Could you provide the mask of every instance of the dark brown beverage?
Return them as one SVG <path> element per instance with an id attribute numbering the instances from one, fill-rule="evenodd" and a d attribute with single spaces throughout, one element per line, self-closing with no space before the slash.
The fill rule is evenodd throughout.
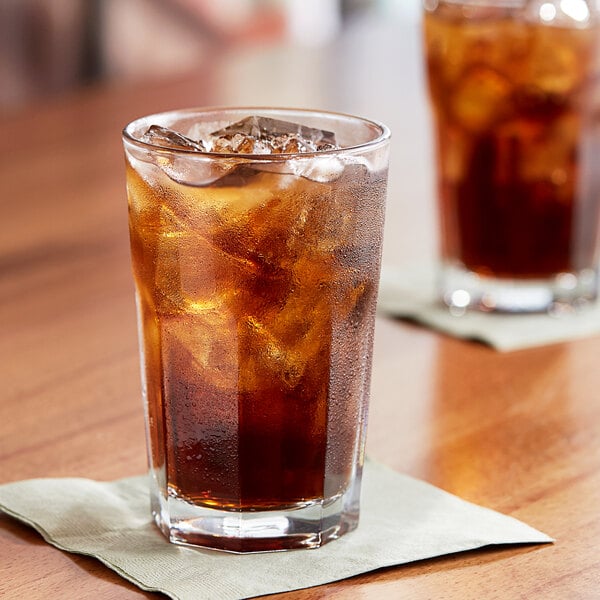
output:
<path id="1" fill-rule="evenodd" d="M 370 359 L 370 335 L 355 335 L 372 326 L 376 294 L 380 233 L 370 235 L 374 228 L 380 230 L 384 177 L 372 178 L 362 166 L 348 169 L 336 183 L 335 199 L 323 197 L 329 185 L 287 175 L 254 172 L 236 176 L 231 186 L 188 188 L 175 184 L 150 186 L 131 170 L 129 174 L 130 197 L 135 217 L 132 221 L 132 249 L 142 311 L 151 326 L 145 328 L 145 372 L 155 374 L 147 392 L 152 411 L 165 425 L 155 445 L 164 450 L 168 485 L 190 501 L 225 507 L 257 509 L 305 502 L 324 495 L 328 419 L 336 416 L 337 445 L 330 459 L 335 467 L 335 481 L 328 479 L 334 493 L 343 491 L 349 477 L 355 445 L 355 429 L 341 414 L 333 415 L 327 405 L 332 397 L 344 403 L 350 413 L 356 413 L 368 363 L 356 367 L 357 358 Z M 184 211 L 194 205 L 193 221 Z M 371 241 L 362 247 L 361 238 Z"/>
<path id="2" fill-rule="evenodd" d="M 499 2 L 482 2 L 478 5 L 440 1 L 435 9 L 426 11 L 424 27 L 428 74 L 437 135 L 438 174 L 442 232 L 443 260 L 483 276 L 520 279 L 548 278 L 560 273 L 574 273 L 595 265 L 597 226 L 600 202 L 600 146 L 598 142 L 599 114 L 593 103 L 599 75 L 597 64 L 599 33 L 591 12 L 585 22 L 570 21 L 549 3 L 545 7 L 517 6 Z"/>
<path id="3" fill-rule="evenodd" d="M 386 171 L 355 159 L 343 162 L 333 154 L 323 165 L 308 156 L 290 168 L 291 158 L 282 156 L 299 142 L 287 140 L 281 159 L 270 162 L 213 154 L 209 160 L 218 165 L 206 183 L 191 185 L 173 179 L 175 168 L 183 174 L 202 170 L 171 161 L 148 169 L 133 157 L 128 159 L 128 184 L 132 253 L 143 339 L 143 365 L 153 466 L 159 489 L 164 487 L 165 499 L 229 513 L 295 510 L 337 501 L 352 486 L 362 445 L 371 362 L 372 339 L 381 246 Z M 231 144 L 248 145 L 252 140 L 228 137 L 218 140 L 220 151 L 232 152 Z M 179 143 L 171 133 L 160 132 L 164 144 Z M 239 546 L 224 544 L 229 549 L 265 549 L 265 546 Z M 186 541 L 205 543 L 205 539 L 187 535 Z M 201 160 L 192 154 L 175 160 Z M 325 152 L 334 145 L 324 140 Z M 287 542 L 266 548 L 288 547 Z"/>

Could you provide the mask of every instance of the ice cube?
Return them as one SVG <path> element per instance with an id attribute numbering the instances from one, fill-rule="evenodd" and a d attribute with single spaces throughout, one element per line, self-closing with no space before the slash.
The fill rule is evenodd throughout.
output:
<path id="1" fill-rule="evenodd" d="M 220 161 L 216 161 L 204 155 L 206 149 L 203 142 L 194 140 L 170 129 L 157 125 L 151 125 L 141 139 L 142 141 L 167 149 L 187 151 L 183 153 L 156 153 L 149 159 L 155 164 L 173 181 L 190 186 L 205 186 L 211 184 L 225 175 L 232 169 L 233 165 Z"/>
<path id="2" fill-rule="evenodd" d="M 151 125 L 146 132 L 142 135 L 141 140 L 146 143 L 166 148 L 180 150 L 190 150 L 200 152 L 205 152 L 206 150 L 202 141 L 195 141 L 183 135 L 168 128 L 157 125 Z"/>
<path id="3" fill-rule="evenodd" d="M 189 186 L 198 187 L 209 186 L 213 185 L 235 169 L 233 164 L 216 161 L 196 155 L 177 155 L 179 156 L 159 157 L 157 161 L 160 167 L 166 174 L 171 179 L 177 183 Z M 227 185 L 225 182 L 219 185 Z"/>
<path id="4" fill-rule="evenodd" d="M 498 72 L 493 69 L 485 67 L 474 67 L 463 74 L 455 89 L 451 102 L 453 113 L 459 123 L 468 131 L 480 132 L 493 124 L 493 122 L 502 116 L 502 111 L 506 108 L 512 89 L 510 82 Z"/>
<path id="5" fill-rule="evenodd" d="M 272 162 L 256 163 L 253 165 L 255 172 L 265 172 L 276 173 L 282 175 L 292 175 L 298 177 L 302 177 L 320 183 L 326 183 L 334 181 L 340 177 L 345 168 L 345 162 L 334 156 L 327 155 L 319 158 L 296 157 L 292 157 L 284 162 Z M 285 187 L 286 184 L 292 182 L 282 179 L 280 187 Z M 354 162 L 359 162 L 360 158 L 356 160 L 350 159 Z"/>
<path id="6" fill-rule="evenodd" d="M 228 152 L 249 154 L 282 153 L 302 153 L 328 150 L 337 148 L 335 134 L 329 131 L 313 128 L 301 124 L 265 117 L 251 116 L 211 133 L 211 139 L 207 141 L 214 152 Z"/>
<path id="7" fill-rule="evenodd" d="M 332 132 L 314 128 L 291 122 L 266 117 L 254 116 L 250 116 L 211 134 L 216 137 L 221 137 L 238 133 L 257 138 L 274 138 L 279 136 L 283 136 L 296 134 L 305 140 L 316 144 L 322 142 L 336 145 L 335 134 Z"/>
<path id="8" fill-rule="evenodd" d="M 332 157 L 315 160 L 299 161 L 295 163 L 294 173 L 298 175 L 319 183 L 325 183 L 334 181 L 340 177 L 344 170 L 344 165 L 342 161 L 336 158 Z"/>
<path id="9" fill-rule="evenodd" d="M 564 97 L 577 89 L 585 79 L 586 55 L 585 43 L 580 43 L 586 39 L 582 36 L 580 40 L 569 32 L 554 28 L 541 28 L 535 39 L 529 63 L 528 83 L 536 87 L 544 94 Z"/>
<path id="10" fill-rule="evenodd" d="M 316 369 L 327 364 L 328 337 L 324 333 L 329 331 L 331 320 L 329 303 L 323 298 L 317 298 L 317 305 L 306 302 L 308 298 L 291 296 L 280 311 L 263 322 L 250 315 L 241 322 L 238 332 L 238 341 L 239 355 L 241 360 L 239 377 L 240 387 L 244 392 L 259 389 L 265 385 L 264 381 L 276 381 L 285 388 L 294 388 L 310 375 L 307 371 Z"/>
<path id="11" fill-rule="evenodd" d="M 523 137 L 519 138 L 520 145 L 517 149 L 528 159 L 520 161 L 520 174 L 523 179 L 529 182 L 545 182 L 551 185 L 556 192 L 561 188 L 565 190 L 571 190 L 576 181 L 576 176 L 572 159 L 578 145 L 580 133 L 580 124 L 576 115 L 566 113 L 564 116 L 559 117 L 538 136 L 527 139 Z M 561 196 L 557 193 L 553 196 L 558 200 Z"/>
<path id="12" fill-rule="evenodd" d="M 161 315 L 162 356 L 166 373 L 173 375 L 167 378 L 166 385 L 182 385 L 194 396 L 202 398 L 202 388 L 209 385 L 218 390 L 236 390 L 238 375 L 238 358 L 235 350 L 237 346 L 237 329 L 235 318 L 223 307 L 219 310 L 207 310 L 199 314 L 173 315 Z M 218 410 L 218 405 L 213 405 L 211 411 Z M 208 406 L 199 406 L 200 410 L 206 410 Z"/>
<path id="13" fill-rule="evenodd" d="M 269 154 L 273 151 L 271 146 L 267 141 L 260 139 L 255 139 L 240 133 L 237 133 L 232 136 L 225 136 L 212 139 L 211 151 L 221 153 L 252 154 Z"/>

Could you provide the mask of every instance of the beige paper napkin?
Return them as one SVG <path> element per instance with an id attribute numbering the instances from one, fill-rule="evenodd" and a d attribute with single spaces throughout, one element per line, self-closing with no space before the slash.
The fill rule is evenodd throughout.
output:
<path id="1" fill-rule="evenodd" d="M 378 310 L 381 314 L 410 319 L 455 337 L 477 340 L 487 344 L 501 351 L 510 351 L 565 341 L 600 334 L 600 304 L 596 304 L 575 313 L 562 314 L 558 316 L 546 314 L 510 314 L 469 312 L 460 316 L 453 315 L 437 300 L 435 292 L 435 269 L 431 266 L 424 266 L 419 269 L 384 266 L 381 276 L 378 305 Z"/>
<path id="2" fill-rule="evenodd" d="M 145 591 L 160 591 L 177 600 L 234 600 L 299 589 L 335 581 L 380 568 L 496 544 L 533 543 L 552 542 L 551 538 L 519 521 L 465 501 L 424 482 L 399 474 L 379 464 L 366 461 L 363 482 L 361 520 L 357 530 L 316 550 L 300 550 L 267 554 L 237 555 L 170 545 L 151 522 L 146 477 L 135 477 L 112 482 L 99 482 L 86 479 L 36 479 L 0 485 L 0 509 L 35 528 L 49 543 L 64 550 L 93 556 Z"/>

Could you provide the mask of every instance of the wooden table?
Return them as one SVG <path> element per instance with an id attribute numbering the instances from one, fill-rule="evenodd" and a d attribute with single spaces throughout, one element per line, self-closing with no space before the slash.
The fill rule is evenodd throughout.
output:
<path id="1" fill-rule="evenodd" d="M 235 102 L 231 92 L 215 84 L 214 73 L 195 73 L 171 81 L 93 89 L 0 119 L 0 483 L 35 477 L 84 476 L 101 480 L 141 474 L 146 469 L 132 282 L 130 272 L 120 128 L 135 116 L 177 106 Z M 456 340 L 410 324 L 380 318 L 377 325 L 368 453 L 399 471 L 421 478 L 464 498 L 514 516 L 557 538 L 556 545 L 485 549 L 380 571 L 329 585 L 277 596 L 285 599 L 476 598 L 600 598 L 600 431 L 600 337 L 504 354 L 475 343 Z M 0 597 L 8 599 L 65 598 L 121 599 L 157 596 L 141 592 L 95 560 L 58 551 L 30 529 L 0 515 Z M 402 262 L 432 252 L 431 207 L 417 199 L 427 186 L 426 172 L 409 179 L 414 139 L 404 140 L 410 117 L 392 124 L 395 134 L 385 261 Z M 383 112 L 395 119 L 391 102 Z"/>

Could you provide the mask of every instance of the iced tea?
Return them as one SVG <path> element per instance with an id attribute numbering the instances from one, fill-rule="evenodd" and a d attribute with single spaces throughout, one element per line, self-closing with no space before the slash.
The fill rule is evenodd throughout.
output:
<path id="1" fill-rule="evenodd" d="M 571 287 L 582 284 L 582 273 L 591 280 L 587 295 L 595 295 L 596 243 L 600 201 L 600 110 L 596 88 L 599 82 L 598 55 L 599 31 L 594 11 L 580 0 L 575 8 L 564 13 L 565 2 L 435 2 L 425 13 L 424 30 L 429 84 L 436 127 L 443 258 L 447 266 L 499 281 L 550 280 L 561 274 L 571 274 L 561 280 Z"/>
<path id="2" fill-rule="evenodd" d="M 235 112 L 156 116 L 153 120 L 169 124 L 140 136 L 135 126 L 126 142 L 131 243 L 142 343 L 142 364 L 153 477 L 155 518 L 172 540 L 238 551 L 317 546 L 355 526 L 371 362 L 372 337 L 381 248 L 387 160 L 386 130 L 368 122 L 332 116 L 323 119 L 301 112 L 277 118 L 249 117 L 234 131 L 229 123 L 241 117 Z M 177 138 L 183 128 L 192 137 L 213 136 L 199 148 L 187 147 L 190 137 Z M 286 132 L 296 119 L 318 125 Z M 337 143 L 360 147 L 346 150 Z"/>

